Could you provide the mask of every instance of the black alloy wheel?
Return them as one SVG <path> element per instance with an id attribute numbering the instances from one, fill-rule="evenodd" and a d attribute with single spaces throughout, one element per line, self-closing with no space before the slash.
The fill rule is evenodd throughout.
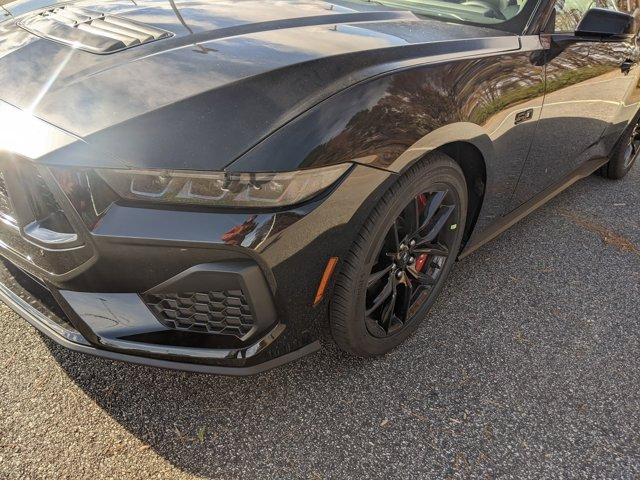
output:
<path id="1" fill-rule="evenodd" d="M 449 255 L 459 221 L 459 208 L 455 203 L 454 195 L 448 190 L 446 185 L 437 185 L 430 191 L 421 193 L 413 198 L 394 221 L 385 238 L 384 243 L 377 257 L 377 261 L 368 277 L 367 288 L 365 318 L 369 332 L 374 336 L 381 337 L 395 334 L 411 322 L 436 285 L 446 260 Z"/>
<path id="2" fill-rule="evenodd" d="M 407 171 L 383 196 L 363 226 L 350 251 L 344 259 L 336 279 L 331 304 L 330 320 L 333 337 L 342 349 L 361 356 L 372 356 L 386 353 L 407 338 L 426 317 L 455 262 L 465 229 L 467 209 L 467 188 L 464 174 L 456 162 L 443 153 L 434 152 Z"/>

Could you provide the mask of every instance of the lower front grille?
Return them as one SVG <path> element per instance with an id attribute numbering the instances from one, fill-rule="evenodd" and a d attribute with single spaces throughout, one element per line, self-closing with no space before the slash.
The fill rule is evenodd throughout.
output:
<path id="1" fill-rule="evenodd" d="M 242 291 L 238 290 L 230 290 L 228 291 L 220 291 L 160 294 L 148 294 L 142 296 L 143 300 L 161 323 L 167 327 L 178 330 L 225 335 L 231 335 L 241 338 L 251 331 L 254 326 L 254 316 Z"/>

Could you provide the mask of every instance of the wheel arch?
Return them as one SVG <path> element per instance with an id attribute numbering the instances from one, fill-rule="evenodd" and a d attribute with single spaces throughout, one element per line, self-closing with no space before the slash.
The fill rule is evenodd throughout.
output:
<path id="1" fill-rule="evenodd" d="M 441 146 L 437 150 L 446 154 L 456 161 L 464 173 L 467 186 L 468 200 L 468 205 L 464 236 L 462 246 L 463 249 L 473 232 L 483 204 L 486 190 L 486 165 L 483 154 L 476 146 L 471 143 L 463 141 L 456 141 Z"/>
<path id="2" fill-rule="evenodd" d="M 488 183 L 490 179 L 490 167 L 494 152 L 493 142 L 482 128 L 476 124 L 465 122 L 460 122 L 447 125 L 434 130 L 414 144 L 388 168 L 398 173 L 402 173 L 434 151 L 440 151 L 451 157 L 461 168 L 464 174 L 467 185 L 469 204 L 462 248 L 472 235 L 484 203 Z"/>

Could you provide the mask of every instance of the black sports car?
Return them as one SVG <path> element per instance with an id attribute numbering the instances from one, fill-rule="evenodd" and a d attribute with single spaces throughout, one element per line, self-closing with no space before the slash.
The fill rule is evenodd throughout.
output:
<path id="1" fill-rule="evenodd" d="M 637 28 L 634 16 L 619 10 L 617 3 L 595 3 L 591 0 L 385 0 L 376 1 L 262 0 L 89 0 L 51 4 L 49 0 L 21 0 L 0 6 L 0 297 L 43 333 L 72 350 L 136 363 L 203 372 L 249 375 L 318 350 L 325 325 L 341 348 L 361 356 L 384 354 L 408 337 L 426 317 L 457 258 L 464 257 L 580 178 L 597 171 L 609 178 L 622 178 L 632 166 L 640 149 Z"/>

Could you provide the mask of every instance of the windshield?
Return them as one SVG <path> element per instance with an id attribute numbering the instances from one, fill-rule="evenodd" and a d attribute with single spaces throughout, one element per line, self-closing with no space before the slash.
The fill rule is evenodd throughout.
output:
<path id="1" fill-rule="evenodd" d="M 520 23 L 523 28 L 534 6 L 535 0 L 377 0 L 374 2 L 387 6 L 409 10 L 418 15 L 439 18 L 443 20 L 480 25 L 489 25 L 498 27 L 502 25 L 512 27 L 516 20 L 521 19 Z"/>

